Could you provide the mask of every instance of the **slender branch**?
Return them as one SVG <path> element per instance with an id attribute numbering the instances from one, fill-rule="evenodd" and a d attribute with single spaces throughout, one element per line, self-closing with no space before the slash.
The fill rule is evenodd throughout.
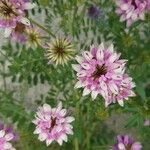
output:
<path id="1" fill-rule="evenodd" d="M 0 53 L 10 62 L 12 61 L 7 57 L 9 56 L 5 55 L 0 49 Z"/>
<path id="2" fill-rule="evenodd" d="M 56 37 L 51 31 L 40 24 L 34 20 L 30 18 L 28 18 L 32 23 L 36 25 L 43 30 L 48 33 L 55 38 Z"/>

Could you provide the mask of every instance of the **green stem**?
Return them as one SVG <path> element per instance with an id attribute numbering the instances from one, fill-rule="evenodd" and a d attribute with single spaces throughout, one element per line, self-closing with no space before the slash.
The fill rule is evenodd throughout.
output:
<path id="1" fill-rule="evenodd" d="M 56 36 L 49 30 L 34 20 L 30 18 L 28 18 L 32 23 L 36 25 L 43 30 L 51 35 L 51 36 L 55 38 Z"/>
<path id="2" fill-rule="evenodd" d="M 0 49 L 0 53 L 10 62 L 12 61 L 7 57 L 9 56 L 5 55 Z"/>
<path id="3" fill-rule="evenodd" d="M 76 137 L 74 140 L 75 148 L 75 150 L 79 150 L 79 146 L 78 139 Z"/>

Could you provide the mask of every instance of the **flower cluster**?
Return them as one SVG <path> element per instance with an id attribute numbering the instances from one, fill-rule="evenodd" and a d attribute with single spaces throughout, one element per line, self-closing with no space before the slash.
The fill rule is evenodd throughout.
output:
<path id="1" fill-rule="evenodd" d="M 12 128 L 13 127 L 5 126 L 4 124 L 0 124 L 0 150 L 15 150 L 15 149 L 10 142 L 12 141 L 16 141 L 17 140 L 17 136 L 14 132 Z"/>
<path id="2" fill-rule="evenodd" d="M 117 0 L 116 3 L 118 7 L 116 10 L 116 13 L 120 15 L 121 16 L 120 19 L 121 22 L 126 21 L 127 23 L 127 27 L 131 26 L 135 21 L 140 20 L 138 19 L 144 20 L 144 16 L 147 9 L 145 8 L 148 7 L 148 2 L 149 0 L 148 1 L 144 0 Z"/>
<path id="3" fill-rule="evenodd" d="M 113 150 L 141 150 L 142 148 L 142 146 L 140 142 L 135 142 L 132 137 L 131 137 L 127 135 L 119 135 L 117 138 L 116 144 L 113 146 Z"/>
<path id="4" fill-rule="evenodd" d="M 41 141 L 46 141 L 46 144 L 47 146 L 51 144 L 51 142 L 55 141 L 62 145 L 63 141 L 67 142 L 67 134 L 73 134 L 72 127 L 73 129 L 72 125 L 69 124 L 73 121 L 74 121 L 74 118 L 70 116 L 67 116 L 67 111 L 66 109 L 62 109 L 62 103 L 60 102 L 56 108 L 51 108 L 51 106 L 47 104 L 44 104 L 43 107 L 39 107 L 35 117 L 37 118 L 32 122 L 36 125 L 36 128 L 34 132 L 34 134 L 39 134 L 39 135 L 38 139 Z"/>
<path id="5" fill-rule="evenodd" d="M 10 35 L 13 29 L 14 30 L 17 26 L 17 24 L 23 24 L 27 26 L 31 25 L 30 24 L 29 20 L 26 18 L 25 14 L 25 10 L 31 9 L 36 5 L 29 3 L 31 2 L 26 2 L 22 0 L 1 0 L 0 3 L 0 27 L 5 29 L 5 37 L 11 36 Z"/>
<path id="6" fill-rule="evenodd" d="M 73 69 L 77 72 L 77 77 L 79 81 L 76 83 L 75 87 L 78 88 L 84 88 L 83 92 L 83 96 L 87 95 L 91 93 L 93 99 L 95 99 L 96 98 L 98 94 L 102 95 L 105 100 L 105 106 L 107 106 L 112 103 L 118 102 L 122 107 L 124 99 L 128 99 L 128 97 L 133 96 L 135 95 L 132 89 L 135 85 L 132 81 L 132 78 L 128 76 L 129 75 L 125 73 L 125 65 L 127 60 L 122 59 L 118 59 L 120 58 L 120 54 L 117 54 L 114 50 L 113 45 L 111 45 L 107 48 L 105 48 L 103 43 L 102 43 L 97 47 L 92 45 L 90 51 L 84 51 L 81 56 L 77 56 L 76 59 L 79 64 L 73 65 Z"/>

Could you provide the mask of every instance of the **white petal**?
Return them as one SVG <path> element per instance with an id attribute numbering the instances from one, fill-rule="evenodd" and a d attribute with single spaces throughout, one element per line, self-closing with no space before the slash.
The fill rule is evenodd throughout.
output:
<path id="1" fill-rule="evenodd" d="M 139 17 L 141 20 L 145 20 L 145 14 L 143 13 L 142 12 L 139 16 Z"/>
<path id="2" fill-rule="evenodd" d="M 12 31 L 12 28 L 6 28 L 4 34 L 4 35 L 5 38 L 9 37 Z"/>
<path id="3" fill-rule="evenodd" d="M 113 83 L 109 85 L 109 89 L 113 92 L 111 93 L 118 94 L 118 86 L 117 88 L 116 84 Z"/>
<path id="4" fill-rule="evenodd" d="M 126 19 L 128 19 L 132 16 L 133 12 L 134 11 L 132 11 L 128 12 L 128 14 L 126 15 Z"/>
<path id="5" fill-rule="evenodd" d="M 11 149 L 12 145 L 11 143 L 7 142 L 6 142 L 4 146 L 4 149 L 9 149 L 7 150 Z"/>
<path id="6" fill-rule="evenodd" d="M 77 72 L 79 72 L 81 68 L 80 65 L 74 64 L 72 64 L 72 68 Z"/>
<path id="7" fill-rule="evenodd" d="M 77 76 L 80 77 L 84 77 L 88 74 L 84 71 L 81 71 L 77 73 Z"/>
<path id="8" fill-rule="evenodd" d="M 60 146 L 62 145 L 63 141 L 62 139 L 58 139 L 57 141 Z"/>
<path id="9" fill-rule="evenodd" d="M 104 56 L 104 52 L 102 50 L 98 49 L 96 55 L 97 60 L 103 60 Z"/>
<path id="10" fill-rule="evenodd" d="M 76 56 L 75 58 L 78 63 L 82 63 L 84 61 L 83 57 L 80 56 Z"/>
<path id="11" fill-rule="evenodd" d="M 109 62 L 112 63 L 116 60 L 118 55 L 115 53 L 113 53 L 108 59 Z"/>
<path id="12" fill-rule="evenodd" d="M 114 45 L 112 43 L 108 48 L 109 51 L 113 52 L 114 50 Z"/>
<path id="13" fill-rule="evenodd" d="M 103 41 L 99 46 L 98 48 L 103 51 L 105 49 Z"/>
<path id="14" fill-rule="evenodd" d="M 85 69 L 87 70 L 91 68 L 89 64 L 87 63 L 81 63 L 81 66 Z"/>
<path id="15" fill-rule="evenodd" d="M 92 99 L 94 100 L 97 96 L 98 95 L 98 91 L 92 91 L 91 96 L 92 94 Z"/>
<path id="16" fill-rule="evenodd" d="M 58 133 L 62 130 L 62 126 L 58 126 L 56 127 L 55 128 L 56 132 L 58 132 Z"/>
<path id="17" fill-rule="evenodd" d="M 66 117 L 66 122 L 69 123 L 70 123 L 76 119 L 73 117 Z"/>
<path id="18" fill-rule="evenodd" d="M 122 79 L 122 75 L 117 74 L 119 75 L 116 74 L 114 74 L 110 77 L 115 80 L 119 80 Z"/>
<path id="19" fill-rule="evenodd" d="M 136 20 L 137 18 L 138 17 L 136 13 L 134 13 L 135 14 L 132 14 L 131 18 L 133 19 L 131 20 Z"/>
<path id="20" fill-rule="evenodd" d="M 62 108 L 62 103 L 61 100 L 58 104 L 57 109 L 57 111 L 60 111 Z"/>
<path id="21" fill-rule="evenodd" d="M 83 55 L 87 61 L 91 60 L 93 57 L 91 53 L 87 51 L 83 52 Z"/>
<path id="22" fill-rule="evenodd" d="M 32 9 L 37 5 L 34 3 L 26 2 L 24 6 L 26 10 Z"/>
<path id="23" fill-rule="evenodd" d="M 32 133 L 37 134 L 41 133 L 41 129 L 40 128 L 36 128 L 34 132 Z"/>
<path id="24" fill-rule="evenodd" d="M 50 139 L 47 139 L 46 141 L 46 145 L 49 146 L 52 142 L 54 140 Z"/>
<path id="25" fill-rule="evenodd" d="M 6 142 L 7 141 L 9 141 L 13 139 L 14 137 L 15 136 L 11 133 L 9 133 L 5 135 Z"/>
<path id="26" fill-rule="evenodd" d="M 78 81 L 75 85 L 74 89 L 75 88 L 81 88 L 83 86 L 81 81 Z"/>
<path id="27" fill-rule="evenodd" d="M 68 139 L 66 134 L 62 134 L 60 137 L 63 141 L 67 142 Z"/>
<path id="28" fill-rule="evenodd" d="M 105 108 L 106 106 L 107 108 L 110 103 L 105 100 Z"/>
<path id="29" fill-rule="evenodd" d="M 124 4 L 120 5 L 120 8 L 123 10 L 127 10 L 129 7 L 129 5 L 127 4 Z"/>
<path id="30" fill-rule="evenodd" d="M 51 106 L 45 103 L 43 106 L 43 108 L 45 112 L 50 111 L 51 111 Z"/>
<path id="31" fill-rule="evenodd" d="M 84 96 L 88 95 L 91 91 L 87 88 L 84 88 L 82 96 L 83 95 Z"/>
<path id="32" fill-rule="evenodd" d="M 66 109 L 62 109 L 60 112 L 61 117 L 62 116 L 66 115 L 66 111 L 67 113 Z"/>
<path id="33" fill-rule="evenodd" d="M 4 137 L 5 133 L 4 129 L 3 131 L 2 129 L 0 132 L 0 138 L 3 137 Z"/>
<path id="34" fill-rule="evenodd" d="M 119 143 L 118 146 L 119 150 L 125 150 L 126 149 L 124 144 L 123 143 Z"/>
<path id="35" fill-rule="evenodd" d="M 124 13 L 122 16 L 121 14 L 120 21 L 121 22 L 122 22 L 126 20 L 126 15 Z"/>
<path id="36" fill-rule="evenodd" d="M 100 81 L 100 86 L 102 90 L 106 91 L 107 90 L 107 86 L 105 82 L 104 81 Z"/>
<path id="37" fill-rule="evenodd" d="M 42 133 L 38 135 L 40 136 L 37 138 L 41 141 L 43 141 L 47 138 L 47 134 L 46 133 Z"/>
<path id="38" fill-rule="evenodd" d="M 119 105 L 123 107 L 124 105 L 124 101 L 122 100 L 118 100 Z"/>
<path id="39" fill-rule="evenodd" d="M 28 26 L 30 25 L 30 22 L 27 18 L 23 17 L 25 18 L 21 18 L 20 22 Z"/>
<path id="40" fill-rule="evenodd" d="M 129 96 L 133 97 L 137 95 L 132 91 L 131 91 Z"/>

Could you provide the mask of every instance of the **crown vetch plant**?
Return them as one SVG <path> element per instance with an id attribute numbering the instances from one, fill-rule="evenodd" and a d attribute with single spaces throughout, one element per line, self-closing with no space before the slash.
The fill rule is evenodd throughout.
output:
<path id="1" fill-rule="evenodd" d="M 0 3 L 0 100 L 0 120 L 5 123 L 0 123 L 0 150 L 79 150 L 150 150 L 150 145 L 149 139 L 150 135 L 150 51 L 150 0 L 96 0 L 92 1 L 78 0 L 1 0 Z M 15 133 L 12 127 L 12 125 L 15 129 Z"/>

